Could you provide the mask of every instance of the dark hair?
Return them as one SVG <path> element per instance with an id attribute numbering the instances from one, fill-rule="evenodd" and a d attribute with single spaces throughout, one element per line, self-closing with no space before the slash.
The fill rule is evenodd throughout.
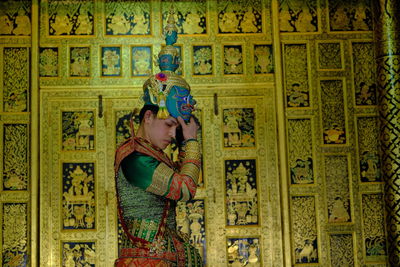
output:
<path id="1" fill-rule="evenodd" d="M 155 115 L 156 115 L 159 109 L 159 107 L 155 105 L 144 105 L 140 111 L 139 116 L 139 120 L 141 123 L 144 117 L 145 112 L 148 110 L 149 110 Z"/>

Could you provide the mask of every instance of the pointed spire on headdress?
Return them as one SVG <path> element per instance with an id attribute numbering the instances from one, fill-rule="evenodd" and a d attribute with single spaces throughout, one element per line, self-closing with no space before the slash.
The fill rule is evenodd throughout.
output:
<path id="1" fill-rule="evenodd" d="M 151 76 L 143 85 L 144 94 L 143 99 L 145 104 L 156 105 L 160 108 L 157 114 L 157 118 L 165 119 L 169 117 L 170 115 L 176 118 L 181 116 L 184 120 L 188 121 L 194 108 L 196 102 L 190 94 L 190 86 L 184 79 L 175 73 L 178 68 L 180 63 L 179 52 L 174 46 L 178 37 L 178 29 L 175 23 L 174 12 L 170 11 L 168 16 L 167 23 L 164 29 L 163 35 L 165 39 L 165 43 L 158 55 L 158 65 L 161 71 L 161 72 Z"/>

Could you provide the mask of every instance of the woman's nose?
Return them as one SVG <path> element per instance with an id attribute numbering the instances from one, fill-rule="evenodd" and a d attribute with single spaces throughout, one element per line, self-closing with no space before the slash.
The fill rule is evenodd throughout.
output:
<path id="1" fill-rule="evenodd" d="M 170 137 L 175 139 L 176 131 L 175 129 L 171 129 L 169 132 Z"/>

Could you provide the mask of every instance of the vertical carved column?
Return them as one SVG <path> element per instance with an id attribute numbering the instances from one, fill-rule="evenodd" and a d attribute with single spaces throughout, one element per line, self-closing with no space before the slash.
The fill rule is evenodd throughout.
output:
<path id="1" fill-rule="evenodd" d="M 378 1 L 372 1 L 374 4 L 375 36 L 376 48 L 377 76 L 379 92 L 379 114 L 381 123 L 380 132 L 383 177 L 385 182 L 386 225 L 388 238 L 388 253 L 390 266 L 400 266 L 400 159 L 400 151 L 399 147 L 400 141 L 400 48 L 400 22 L 399 18 L 400 10 L 400 1 L 392 0 L 380 0 Z"/>

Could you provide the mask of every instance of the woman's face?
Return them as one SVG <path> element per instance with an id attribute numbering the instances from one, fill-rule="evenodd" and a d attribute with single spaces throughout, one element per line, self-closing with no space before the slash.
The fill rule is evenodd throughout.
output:
<path id="1" fill-rule="evenodd" d="M 179 126 L 178 120 L 170 116 L 166 119 L 158 119 L 156 114 L 152 114 L 150 110 L 151 116 L 145 118 L 146 128 L 146 139 L 152 143 L 155 146 L 163 150 L 170 144 L 175 137 L 177 127 Z"/>

